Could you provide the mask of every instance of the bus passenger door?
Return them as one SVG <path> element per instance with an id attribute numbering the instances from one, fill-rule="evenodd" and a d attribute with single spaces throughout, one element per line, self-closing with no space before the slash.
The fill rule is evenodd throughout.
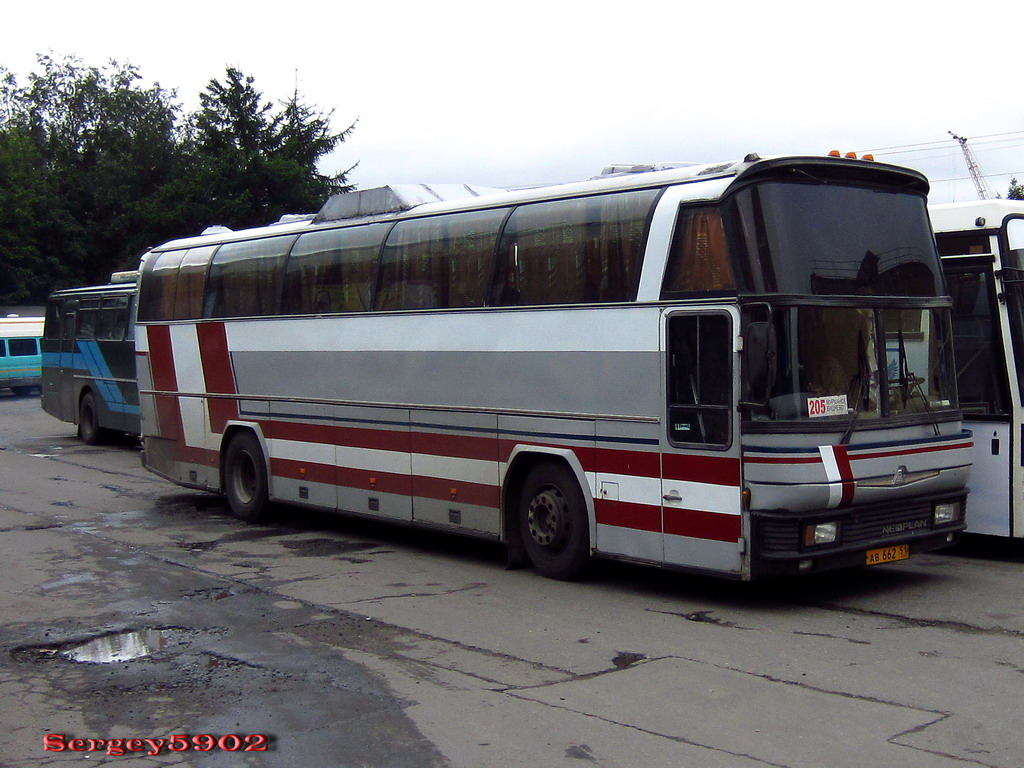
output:
<path id="1" fill-rule="evenodd" d="M 1014 449 L 1011 426 L 1011 416 L 1013 405 L 1005 361 L 1009 359 L 1002 338 L 992 259 L 988 258 L 946 258 L 944 262 L 948 289 L 953 301 L 952 322 L 958 391 L 964 427 L 974 433 L 973 466 L 970 477 L 967 521 L 969 532 L 1002 536 L 1010 535 L 1015 495 L 1012 491 L 1015 474 L 1019 480 L 1020 471 L 1013 459 Z"/>
<path id="2" fill-rule="evenodd" d="M 738 373 L 737 315 L 731 310 L 682 309 L 665 312 L 662 338 L 665 366 L 665 420 L 662 441 L 662 511 L 665 563 L 739 575 L 743 566 L 744 542 L 741 499 L 740 458 L 736 402 L 739 396 Z"/>

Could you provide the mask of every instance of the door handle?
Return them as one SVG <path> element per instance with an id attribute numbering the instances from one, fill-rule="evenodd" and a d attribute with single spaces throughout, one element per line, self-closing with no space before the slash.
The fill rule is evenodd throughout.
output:
<path id="1" fill-rule="evenodd" d="M 682 501 L 682 496 L 676 491 L 672 491 L 667 494 L 663 495 L 663 500 L 667 502 L 671 502 L 673 503 Z"/>

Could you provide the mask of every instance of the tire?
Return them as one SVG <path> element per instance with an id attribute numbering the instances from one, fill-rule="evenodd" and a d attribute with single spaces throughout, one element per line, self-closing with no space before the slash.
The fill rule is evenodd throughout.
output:
<path id="1" fill-rule="evenodd" d="M 270 509 L 266 463 L 259 441 L 252 432 L 245 431 L 237 434 L 231 439 L 224 456 L 223 472 L 225 493 L 232 512 L 237 518 L 247 522 L 257 522 L 264 521 L 269 517 Z"/>
<path id="2" fill-rule="evenodd" d="M 80 399 L 78 419 L 78 436 L 86 445 L 97 445 L 104 441 L 105 430 L 98 425 L 98 411 L 94 394 L 87 391 Z"/>
<path id="3" fill-rule="evenodd" d="M 588 516 L 584 497 L 575 476 L 564 464 L 544 463 L 533 467 L 526 476 L 520 497 L 519 516 L 520 531 L 525 550 L 538 572 L 547 577 L 560 580 L 575 580 L 585 575 L 590 565 L 590 550 Z"/>

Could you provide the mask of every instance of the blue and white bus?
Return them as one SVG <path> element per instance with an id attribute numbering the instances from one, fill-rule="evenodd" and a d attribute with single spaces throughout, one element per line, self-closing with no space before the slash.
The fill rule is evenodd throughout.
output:
<path id="1" fill-rule="evenodd" d="M 112 284 L 67 289 L 54 292 L 48 299 L 43 336 L 42 387 L 42 406 L 45 411 L 61 420 L 77 424 L 79 437 L 88 444 L 96 444 L 114 432 L 138 435 L 140 431 L 139 397 L 135 369 L 135 304 L 137 292 L 137 272 L 115 273 Z"/>

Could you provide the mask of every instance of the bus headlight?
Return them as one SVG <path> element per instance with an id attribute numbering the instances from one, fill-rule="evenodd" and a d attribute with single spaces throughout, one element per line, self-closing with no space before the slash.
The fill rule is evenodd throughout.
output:
<path id="1" fill-rule="evenodd" d="M 960 502 L 947 502 L 935 504 L 933 510 L 933 525 L 941 525 L 955 522 L 961 519 L 961 506 Z"/>
<path id="2" fill-rule="evenodd" d="M 838 521 L 831 521 L 829 522 L 808 524 L 803 527 L 803 543 L 805 547 L 835 543 L 838 539 L 839 525 Z"/>

